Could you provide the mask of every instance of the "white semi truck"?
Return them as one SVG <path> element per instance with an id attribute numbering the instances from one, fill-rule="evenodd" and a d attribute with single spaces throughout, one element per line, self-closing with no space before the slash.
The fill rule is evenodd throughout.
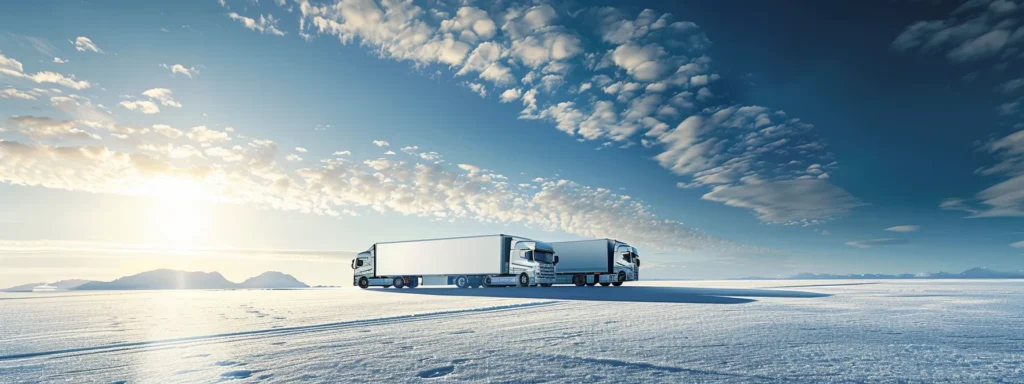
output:
<path id="1" fill-rule="evenodd" d="M 537 285 L 548 287 L 555 283 L 555 266 L 559 260 L 550 244 L 525 238 L 501 234 L 497 235 L 377 243 L 358 255 L 352 262 L 354 285 L 364 289 L 373 286 L 404 288 L 416 288 L 423 280 L 440 281 L 444 284 L 454 284 L 460 288 L 495 286 L 528 286 Z"/>
<path id="2" fill-rule="evenodd" d="M 560 260 L 557 270 L 556 284 L 573 284 L 577 286 L 593 286 L 597 284 L 618 286 L 627 281 L 635 281 L 639 279 L 639 271 L 640 261 L 637 249 L 624 242 L 611 239 L 597 239 L 591 240 L 560 242 L 551 243 Z"/>

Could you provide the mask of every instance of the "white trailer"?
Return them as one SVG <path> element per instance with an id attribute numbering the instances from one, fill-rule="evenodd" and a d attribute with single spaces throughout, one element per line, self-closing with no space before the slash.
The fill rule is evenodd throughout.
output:
<path id="1" fill-rule="evenodd" d="M 597 284 L 618 286 L 627 281 L 638 281 L 640 260 L 637 249 L 624 242 L 611 239 L 596 239 L 590 240 L 559 242 L 551 243 L 560 260 L 557 270 L 556 284 L 573 284 L 577 286 L 593 286 Z"/>
<path id="2" fill-rule="evenodd" d="M 352 261 L 353 275 L 353 285 L 363 288 L 375 286 L 400 288 L 404 287 L 415 288 L 423 281 L 444 284 L 454 284 L 460 288 L 492 286 L 551 286 L 555 281 L 555 265 L 558 261 L 550 244 L 525 238 L 500 234 L 483 236 L 378 243 L 361 253 Z"/>

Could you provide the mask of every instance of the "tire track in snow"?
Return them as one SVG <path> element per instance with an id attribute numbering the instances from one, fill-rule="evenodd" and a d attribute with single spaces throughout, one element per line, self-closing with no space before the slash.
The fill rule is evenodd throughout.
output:
<path id="1" fill-rule="evenodd" d="M 148 341 L 132 342 L 86 347 L 8 355 L 0 356 L 0 361 L 9 361 L 57 355 L 81 353 L 86 354 L 113 352 L 154 347 L 168 348 L 181 345 L 194 344 L 215 341 L 227 342 L 244 340 L 252 338 L 275 337 L 335 330 L 358 327 L 375 326 L 440 319 L 473 314 L 498 312 L 562 304 L 556 301 L 545 301 L 506 305 L 405 315 L 301 326 L 264 329 L 178 338 Z"/>

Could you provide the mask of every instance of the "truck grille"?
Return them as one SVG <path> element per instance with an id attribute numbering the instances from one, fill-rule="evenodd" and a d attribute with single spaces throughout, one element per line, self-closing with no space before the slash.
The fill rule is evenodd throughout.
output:
<path id="1" fill-rule="evenodd" d="M 540 264 L 539 269 L 538 278 L 543 279 L 555 279 L 555 269 L 554 265 L 550 264 Z"/>

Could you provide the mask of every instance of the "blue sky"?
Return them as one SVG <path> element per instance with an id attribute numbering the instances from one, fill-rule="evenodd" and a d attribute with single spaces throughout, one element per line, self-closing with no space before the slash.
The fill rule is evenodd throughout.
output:
<path id="1" fill-rule="evenodd" d="M 423 2 L 226 0 L 182 4 L 98 2 L 16 4 L 0 17 L 0 263 L 0 286 L 77 277 L 106 279 L 157 267 L 218 270 L 238 280 L 266 269 L 284 270 L 315 284 L 343 284 L 348 255 L 377 241 L 500 232 L 552 240 L 611 236 L 639 246 L 651 277 L 714 278 L 818 272 L 831 273 L 957 271 L 975 266 L 1024 269 L 1024 147 L 1021 7 L 1010 0 L 888 4 L 885 13 L 872 6 L 799 2 L 788 5 L 726 2 Z"/>

